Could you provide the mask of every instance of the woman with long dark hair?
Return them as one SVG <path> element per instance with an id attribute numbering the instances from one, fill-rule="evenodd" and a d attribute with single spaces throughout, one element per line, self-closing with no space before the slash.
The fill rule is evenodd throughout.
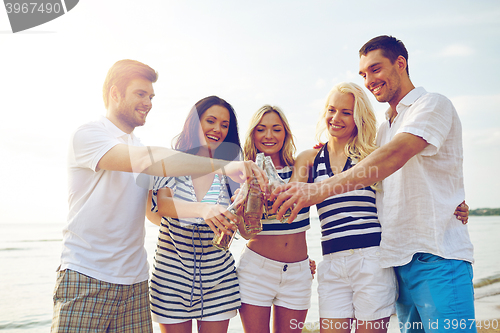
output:
<path id="1" fill-rule="evenodd" d="M 235 316 L 241 305 L 238 284 L 233 257 L 229 251 L 222 251 L 211 245 L 214 234 L 233 228 L 226 218 L 232 216 L 225 208 L 230 204 L 230 193 L 227 176 L 215 174 L 209 174 L 194 178 L 190 176 L 178 177 L 157 177 L 151 195 L 150 205 L 152 212 L 148 212 L 148 218 L 160 226 L 160 230 L 151 281 L 151 307 L 153 320 L 159 323 L 162 332 L 191 332 L 193 318 L 198 321 L 199 331 L 208 332 L 226 332 L 229 324 L 229 319 Z M 189 113 L 182 131 L 174 140 L 174 146 L 177 150 L 200 156 L 222 159 L 230 161 L 239 158 L 240 146 L 236 116 L 234 110 L 230 104 L 216 96 L 211 96 L 198 101 Z"/>

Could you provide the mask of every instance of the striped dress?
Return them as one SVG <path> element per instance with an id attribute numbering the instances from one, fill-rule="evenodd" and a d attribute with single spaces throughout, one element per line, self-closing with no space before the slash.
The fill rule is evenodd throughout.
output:
<path id="1" fill-rule="evenodd" d="M 293 234 L 305 231 L 310 228 L 309 207 L 303 207 L 294 221 L 291 223 L 283 223 L 278 220 L 270 220 L 262 219 L 263 229 L 258 235 L 282 235 Z M 287 184 L 292 175 L 293 169 L 291 166 L 287 166 L 287 167 L 277 170 L 280 177 L 281 177 Z"/>
<path id="2" fill-rule="evenodd" d="M 321 241 L 323 255 L 351 249 L 364 248 L 380 245 L 381 235 L 381 226 L 378 220 L 377 211 L 375 203 L 375 190 L 370 187 L 365 188 L 329 197 L 317 206 L 318 213 L 321 225 L 321 230 L 322 234 Z M 331 169 L 327 145 L 325 144 L 315 157 L 312 173 L 312 179 L 317 183 L 334 175 Z M 343 171 L 347 170 L 355 164 L 348 158 L 344 167 Z"/>
<path id="3" fill-rule="evenodd" d="M 229 251 L 222 251 L 214 247 L 211 243 L 214 234 L 201 218 L 177 219 L 163 216 L 158 240 L 150 286 L 151 308 L 153 315 L 153 320 L 160 322 L 162 317 L 173 319 L 199 319 L 237 309 L 241 306 L 238 283 L 233 256 Z M 174 198 L 196 202 L 196 197 L 190 175 L 182 177 L 156 177 L 153 192 L 152 211 L 157 211 L 156 198 L 158 189 L 165 187 L 171 188 L 174 193 Z M 227 183 L 226 178 L 215 175 L 213 184 L 202 201 L 214 204 L 229 205 L 230 200 L 227 190 Z"/>

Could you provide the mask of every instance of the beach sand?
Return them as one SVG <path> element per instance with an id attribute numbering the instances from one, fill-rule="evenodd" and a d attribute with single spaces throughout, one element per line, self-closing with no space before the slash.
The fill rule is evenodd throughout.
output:
<path id="1" fill-rule="evenodd" d="M 496 333 L 500 332 L 500 319 L 494 319 L 496 320 L 491 320 L 481 321 L 481 322 L 477 324 L 477 329 L 478 333 L 487 333 L 496 332 Z M 491 326 L 494 325 L 496 326 Z M 492 328 L 495 327 L 497 328 Z"/>
<path id="2" fill-rule="evenodd" d="M 476 325 L 478 333 L 500 333 L 500 295 L 495 295 L 493 296 L 483 297 L 475 301 L 475 308 L 477 324 Z M 396 315 L 393 315 L 390 320 L 388 333 L 400 333 L 398 322 Z M 319 333 L 319 322 L 314 323 L 306 323 L 307 327 L 304 327 L 303 333 Z"/>
<path id="3" fill-rule="evenodd" d="M 500 295 L 490 296 L 481 298 L 475 301 L 476 314 L 478 333 L 500 332 Z"/>

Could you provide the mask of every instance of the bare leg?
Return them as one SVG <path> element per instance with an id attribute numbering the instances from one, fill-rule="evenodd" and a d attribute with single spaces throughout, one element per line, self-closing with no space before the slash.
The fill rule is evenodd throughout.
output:
<path id="1" fill-rule="evenodd" d="M 239 310 L 243 328 L 245 333 L 270 333 L 269 325 L 270 321 L 271 307 L 266 307 L 258 306 L 242 303 L 242 307 Z"/>
<path id="2" fill-rule="evenodd" d="M 356 333 L 386 333 L 387 331 L 388 326 L 390 318 L 391 317 L 387 317 L 378 320 L 370 321 L 362 321 L 358 320 L 356 324 Z"/>
<path id="3" fill-rule="evenodd" d="M 304 323 L 307 314 L 307 310 L 294 310 L 279 306 L 274 305 L 273 324 L 273 333 L 281 333 L 300 332 L 303 330 L 300 328 Z"/>
<path id="4" fill-rule="evenodd" d="M 201 333 L 226 333 L 228 329 L 229 321 L 229 319 L 221 321 L 198 321 L 198 332 Z"/>
<path id="5" fill-rule="evenodd" d="M 352 318 L 335 319 L 327 318 L 320 318 L 320 332 L 323 333 L 350 333 L 351 331 L 351 327 L 353 320 Z"/>
<path id="6" fill-rule="evenodd" d="M 192 331 L 192 322 L 193 321 L 189 320 L 187 321 L 182 323 L 176 324 L 158 324 L 160 325 L 160 329 L 162 333 L 191 333 Z"/>

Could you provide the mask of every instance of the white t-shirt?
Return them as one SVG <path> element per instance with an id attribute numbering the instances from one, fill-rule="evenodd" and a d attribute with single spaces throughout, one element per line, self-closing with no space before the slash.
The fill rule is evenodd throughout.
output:
<path id="1" fill-rule="evenodd" d="M 77 129 L 70 143 L 68 159 L 69 201 L 68 223 L 63 232 L 63 247 L 60 270 L 70 269 L 105 282 L 120 284 L 132 284 L 148 280 L 149 270 L 146 251 L 144 247 L 145 227 L 145 208 L 148 189 L 137 186 L 133 173 L 100 170 L 96 167 L 102 156 L 117 144 L 142 145 L 134 134 L 125 134 L 107 118 L 103 117 L 97 121 L 86 124 Z"/>
<path id="2" fill-rule="evenodd" d="M 429 253 L 449 259 L 457 259 L 473 262 L 473 247 L 469 237 L 467 226 L 463 225 L 453 214 L 456 208 L 464 199 L 462 133 L 461 123 L 457 113 L 450 100 L 440 94 L 428 93 L 421 87 L 410 91 L 400 102 L 397 107 L 398 113 L 391 126 L 387 120 L 380 127 L 377 137 L 377 144 L 381 146 L 387 143 L 398 133 L 408 133 L 421 137 L 430 144 L 424 150 L 412 158 L 399 170 L 382 181 L 381 190 L 377 194 L 377 207 L 382 228 L 381 253 L 381 263 L 382 267 L 401 266 L 411 261 L 413 254 L 418 252 Z"/>

